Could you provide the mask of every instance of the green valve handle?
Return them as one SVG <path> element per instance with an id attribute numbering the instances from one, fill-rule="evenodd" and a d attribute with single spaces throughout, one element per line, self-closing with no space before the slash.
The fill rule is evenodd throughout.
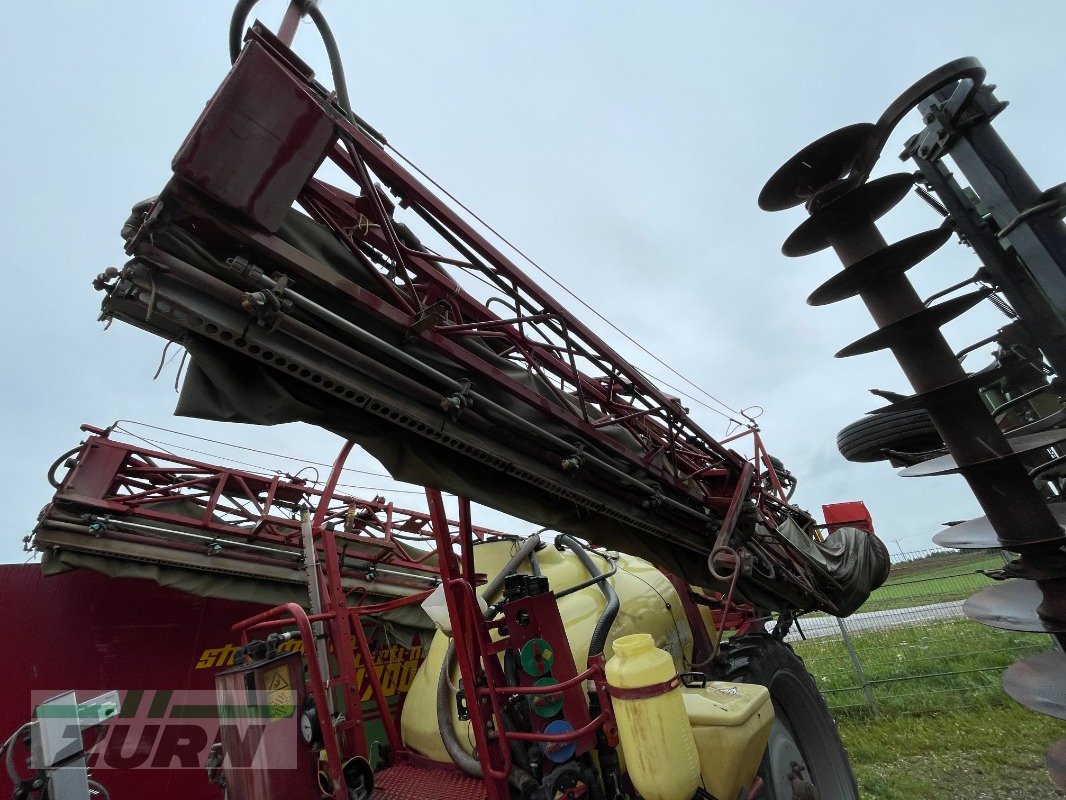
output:
<path id="1" fill-rule="evenodd" d="M 554 649 L 545 639 L 535 638 L 526 642 L 522 647 L 519 654 L 522 668 L 528 674 L 534 677 L 544 676 L 551 671 L 554 660 Z"/>
<path id="2" fill-rule="evenodd" d="M 531 710 L 540 717 L 547 718 L 555 716 L 562 710 L 564 703 L 563 693 L 555 693 L 551 694 L 539 694 L 531 695 Z M 550 676 L 546 676 L 537 680 L 533 685 L 536 687 L 556 685 L 558 681 Z"/>

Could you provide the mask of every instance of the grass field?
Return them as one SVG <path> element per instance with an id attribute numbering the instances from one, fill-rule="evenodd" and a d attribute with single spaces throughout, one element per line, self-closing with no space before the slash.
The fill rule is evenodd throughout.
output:
<path id="1" fill-rule="evenodd" d="M 1004 800 L 1023 797 L 1029 800 L 1060 800 L 1064 795 L 1054 787 L 1044 767 L 1044 752 L 1054 742 L 1066 734 L 1066 723 L 1030 712 L 1002 696 L 995 700 L 963 710 L 942 712 L 918 716 L 910 715 L 886 716 L 876 720 L 842 720 L 840 733 L 849 750 L 863 800 L 923 800 L 927 798 L 978 800 Z"/>
<path id="2" fill-rule="evenodd" d="M 853 643 L 875 700 L 884 713 L 912 713 L 978 703 L 1001 694 L 998 672 L 1025 655 L 1048 649 L 1052 641 L 1046 636 L 997 630 L 966 620 L 952 621 L 896 628 L 853 636 Z M 796 651 L 805 661 L 834 712 L 839 714 L 868 714 L 868 707 L 848 655 L 839 639 L 825 638 L 793 643 Z"/>
<path id="3" fill-rule="evenodd" d="M 813 674 L 839 723 L 841 735 L 850 752 L 863 800 L 913 800 L 933 798 L 1060 800 L 1066 795 L 1055 788 L 1044 767 L 1044 754 L 1049 745 L 1066 735 L 1066 724 L 1030 711 L 1009 700 L 1000 684 L 1001 670 L 1020 658 L 1053 647 L 1050 637 L 999 630 L 961 619 L 851 634 L 853 644 L 881 716 L 873 717 L 849 657 L 839 636 L 793 643 Z M 944 553 L 895 565 L 888 582 L 874 593 L 860 611 L 890 611 L 962 599 L 993 582 L 975 571 L 1003 567 L 999 553 Z"/>
<path id="4" fill-rule="evenodd" d="M 1002 568 L 1004 564 L 1002 557 L 997 553 L 983 553 L 959 554 L 952 553 L 921 559 L 920 563 L 910 562 L 894 565 L 888 580 L 884 585 L 875 591 L 860 611 L 878 611 L 964 599 L 992 582 L 976 571 Z"/>

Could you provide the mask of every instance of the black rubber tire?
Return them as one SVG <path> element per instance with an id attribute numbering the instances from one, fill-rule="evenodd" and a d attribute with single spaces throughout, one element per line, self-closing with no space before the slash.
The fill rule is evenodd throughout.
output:
<path id="1" fill-rule="evenodd" d="M 733 682 L 759 684 L 767 687 L 770 692 L 777 720 L 785 726 L 808 768 L 807 778 L 817 789 L 820 800 L 859 800 L 859 793 L 847 752 L 839 736 L 837 726 L 804 663 L 788 644 L 764 634 L 748 634 L 723 643 L 721 654 L 726 666 L 719 674 L 720 679 Z M 783 795 L 775 790 L 774 767 L 770 762 L 772 748 L 768 747 L 759 771 L 765 785 L 761 797 L 765 800 L 792 800 L 793 792 L 789 790 Z M 788 765 L 777 765 L 778 775 L 788 771 Z"/>
<path id="2" fill-rule="evenodd" d="M 849 461 L 863 463 L 887 460 L 886 449 L 909 453 L 919 453 L 942 448 L 944 443 L 925 409 L 869 415 L 847 426 L 837 434 L 837 446 L 842 456 Z"/>

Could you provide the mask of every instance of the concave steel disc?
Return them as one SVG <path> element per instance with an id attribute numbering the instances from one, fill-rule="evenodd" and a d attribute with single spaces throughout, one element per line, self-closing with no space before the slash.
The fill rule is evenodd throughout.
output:
<path id="1" fill-rule="evenodd" d="M 896 242 L 860 260 L 830 278 L 809 296 L 807 303 L 813 306 L 826 305 L 853 297 L 868 284 L 889 276 L 903 273 L 928 257 L 947 242 L 953 231 L 951 226 L 944 226 L 916 234 Z"/>
<path id="2" fill-rule="evenodd" d="M 923 309 L 887 325 L 853 342 L 838 352 L 835 357 L 843 358 L 875 352 L 895 345 L 938 328 L 969 310 L 988 297 L 988 290 L 981 289 Z"/>
<path id="3" fill-rule="evenodd" d="M 845 193 L 823 207 L 818 209 L 789 236 L 782 247 L 782 252 L 785 256 L 794 257 L 812 254 L 830 246 L 829 238 L 839 231 L 862 223 L 875 221 L 896 205 L 907 195 L 914 183 L 914 177 L 909 173 L 895 173 L 861 185 Z"/>
<path id="4" fill-rule="evenodd" d="M 1057 537 L 1040 537 L 1022 542 L 1005 542 L 999 539 L 987 516 L 983 516 L 941 530 L 932 537 L 933 542 L 942 547 L 956 549 L 991 549 L 996 548 L 1011 549 L 1020 545 L 1037 544 L 1052 541 Z M 1066 503 L 1049 506 L 1060 525 L 1066 525 Z"/>
<path id="5" fill-rule="evenodd" d="M 834 131 L 809 144 L 782 165 L 771 177 L 761 190 L 758 200 L 759 207 L 766 211 L 780 211 L 799 205 L 821 188 L 849 172 L 856 158 L 865 146 L 876 127 L 871 123 L 858 123 Z"/>
<path id="6" fill-rule="evenodd" d="M 1002 678 L 1003 686 L 1007 694 L 1019 703 L 1033 710 L 1046 715 L 1066 720 L 1066 654 L 1057 648 L 1050 651 L 1018 661 L 1005 671 Z"/>
<path id="7" fill-rule="evenodd" d="M 1043 600 L 1043 596 L 1038 586 L 1032 581 L 1016 579 L 991 586 L 977 593 L 965 601 L 962 608 L 967 617 L 992 627 L 1017 631 L 1039 633 L 1066 633 L 1066 621 L 1056 622 L 1043 619 L 1036 613 Z"/>
<path id="8" fill-rule="evenodd" d="M 902 477 L 926 477 L 953 474 L 969 467 L 986 466 L 996 462 L 1045 448 L 1066 440 L 1066 429 L 1054 429 L 1049 431 L 1014 437 L 1008 437 L 1007 441 L 1012 450 L 1012 454 L 996 456 L 960 467 L 951 455 L 941 456 L 904 469 L 898 474 Z"/>
<path id="9" fill-rule="evenodd" d="M 1046 765 L 1055 783 L 1061 788 L 1066 789 L 1066 739 L 1062 739 L 1055 743 L 1048 751 L 1046 757 Z"/>
<path id="10" fill-rule="evenodd" d="M 868 412 L 870 414 L 881 414 L 927 408 L 956 402 L 958 397 L 973 393 L 983 387 L 991 384 L 1008 375 L 1014 375 L 1034 368 L 1029 362 L 1016 362 L 969 374 L 964 378 L 908 397 Z"/>

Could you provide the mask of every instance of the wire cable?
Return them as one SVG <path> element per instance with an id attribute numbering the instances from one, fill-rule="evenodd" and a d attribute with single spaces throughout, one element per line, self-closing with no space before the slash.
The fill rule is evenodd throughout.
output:
<path id="1" fill-rule="evenodd" d="M 266 456 L 300 462 L 302 464 L 328 468 L 332 468 L 332 464 L 296 456 L 281 454 L 187 433 L 130 419 L 120 419 L 115 421 L 113 428 L 121 430 L 132 435 L 137 435 L 132 432 L 120 427 L 121 423 L 136 425 L 174 435 L 178 435 L 231 449 L 238 449 Z M 386 473 L 376 472 L 354 468 L 344 467 L 342 471 L 368 475 L 366 476 L 393 479 Z"/>
<path id="2" fill-rule="evenodd" d="M 113 430 L 124 433 L 168 454 L 178 457 L 178 454 L 167 448 L 176 448 L 182 451 L 251 468 L 261 472 L 279 475 L 287 475 L 283 471 L 262 465 L 192 448 L 171 442 L 166 442 L 150 439 L 120 426 L 116 425 Z M 398 494 L 423 495 L 424 491 L 407 490 L 374 486 L 359 485 L 347 483 L 337 483 L 338 486 L 350 489 L 357 489 L 363 491 L 371 491 L 383 494 Z M 222 442 L 215 442 L 223 446 L 230 446 Z M 390 476 L 382 474 L 381 476 L 393 480 Z"/>
<path id="3" fill-rule="evenodd" d="M 646 348 L 581 297 L 571 290 L 500 233 L 475 212 L 408 158 L 391 143 L 385 146 L 405 163 L 450 199 L 512 250 L 558 287 L 637 348 L 691 387 L 732 414 L 741 416 L 741 412 L 733 408 L 694 382 Z M 729 414 L 715 408 L 707 408 L 729 419 Z M 648 374 L 653 379 L 668 386 L 665 381 Z M 668 387 L 676 391 L 681 391 L 674 387 Z"/>

